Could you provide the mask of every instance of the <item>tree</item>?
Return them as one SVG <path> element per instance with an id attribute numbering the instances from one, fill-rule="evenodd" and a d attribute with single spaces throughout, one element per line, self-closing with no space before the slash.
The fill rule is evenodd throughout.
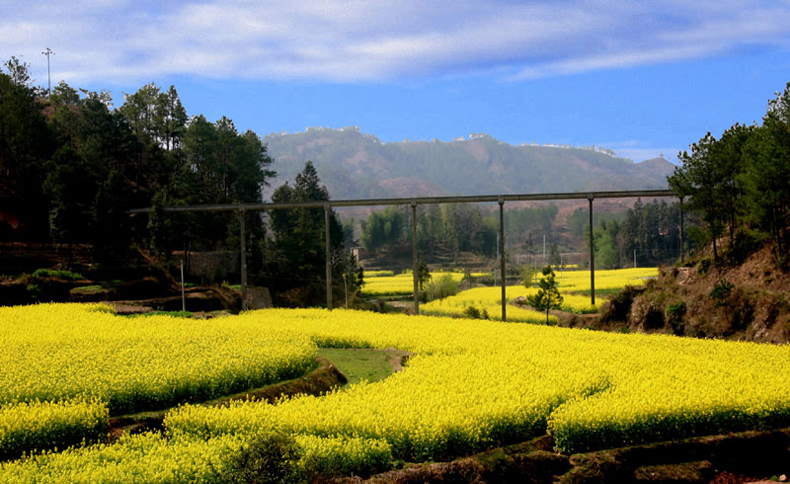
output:
<path id="1" fill-rule="evenodd" d="M 520 266 L 519 271 L 520 275 L 522 284 L 527 288 L 533 287 L 534 283 L 535 277 L 538 272 L 534 265 L 528 264 Z"/>
<path id="2" fill-rule="evenodd" d="M 326 251 L 325 209 L 320 207 L 270 211 L 270 224 L 274 239 L 268 260 L 267 273 L 270 277 L 275 298 L 279 297 L 278 303 L 290 306 L 302 306 L 319 304 L 324 298 Z M 286 182 L 275 190 L 272 196 L 273 203 L 292 203 L 329 200 L 329 192 L 321 183 L 313 163 L 308 160 L 303 171 L 296 176 L 293 186 Z M 339 291 L 343 290 L 343 273 L 350 273 L 345 264 L 351 264 L 352 260 L 341 253 L 344 247 L 343 228 L 336 214 L 331 210 L 329 216 L 333 283 Z"/>
<path id="3" fill-rule="evenodd" d="M 396 207 L 387 207 L 383 212 L 372 212 L 367 218 L 361 222 L 362 233 L 360 239 L 362 246 L 369 251 L 374 251 L 386 246 L 392 246 L 402 241 L 404 235 L 406 224 L 406 218 L 401 210 Z"/>
<path id="4" fill-rule="evenodd" d="M 595 256 L 596 266 L 607 269 L 614 269 L 620 266 L 619 257 L 616 246 L 616 235 L 619 230 L 619 225 L 616 219 L 608 221 L 601 219 L 598 230 L 594 231 L 595 245 Z"/>
<path id="5" fill-rule="evenodd" d="M 12 56 L 4 65 L 12 83 L 18 86 L 28 88 L 32 82 L 29 73 L 29 63 L 19 61 L 16 57 Z"/>
<path id="6" fill-rule="evenodd" d="M 44 193 L 49 203 L 49 218 L 51 235 L 56 241 L 72 244 L 79 240 L 83 240 L 90 232 L 90 214 L 96 191 L 96 187 L 92 175 L 81 156 L 69 146 L 65 145 L 58 150 L 48 164 L 47 169 L 47 175 L 43 184 Z"/>
<path id="7" fill-rule="evenodd" d="M 774 254 L 778 263 L 787 257 L 788 241 L 787 229 L 790 224 L 790 188 L 787 183 L 790 178 L 790 81 L 782 94 L 776 92 L 776 98 L 770 101 L 768 110 L 763 119 L 763 126 L 754 130 L 754 134 L 745 147 L 746 157 L 749 162 L 742 179 L 745 186 L 746 200 L 750 215 L 749 221 L 758 229 L 768 234 L 775 242 Z"/>
<path id="8" fill-rule="evenodd" d="M 421 292 L 424 291 L 426 285 L 432 278 L 429 267 L 424 261 L 425 260 L 420 259 L 418 263 L 418 272 L 417 276 L 418 282 L 418 288 Z"/>
<path id="9" fill-rule="evenodd" d="M 556 243 L 552 243 L 550 247 L 549 264 L 558 267 L 562 265 L 562 260 L 560 252 L 559 247 Z"/>
<path id="10" fill-rule="evenodd" d="M 563 298 L 558 289 L 554 273 L 550 266 L 545 266 L 542 271 L 543 276 L 539 283 L 539 288 L 536 294 L 527 297 L 527 303 L 537 310 L 546 312 L 546 324 L 549 324 L 549 311 L 552 309 L 560 309 L 562 306 Z"/>
<path id="11" fill-rule="evenodd" d="M 154 83 L 149 83 L 133 94 L 124 93 L 124 103 L 119 109 L 128 121 L 132 129 L 141 141 L 158 145 L 166 150 L 170 150 L 178 146 L 180 134 L 183 130 L 187 119 L 185 110 L 181 104 L 176 91 L 172 85 L 169 91 L 165 93 Z"/>
<path id="12" fill-rule="evenodd" d="M 691 146 L 691 153 L 684 151 L 677 156 L 682 163 L 682 167 L 676 167 L 672 176 L 668 177 L 669 186 L 679 197 L 690 197 L 689 208 L 700 212 L 707 227 L 707 231 L 713 246 L 714 262 L 718 264 L 719 256 L 717 240 L 722 232 L 722 222 L 725 217 L 721 201 L 721 178 L 717 175 L 721 172 L 717 169 L 716 162 L 717 158 L 713 156 L 716 139 L 708 132 L 705 136 Z"/>
<path id="13" fill-rule="evenodd" d="M 188 119 L 186 111 L 181 102 L 175 87 L 171 85 L 167 92 L 160 95 L 158 100 L 163 117 L 162 130 L 163 135 L 162 140 L 164 147 L 167 151 L 178 149 L 181 147 L 185 133 Z"/>
<path id="14" fill-rule="evenodd" d="M 262 190 L 269 185 L 269 180 L 278 174 L 270 168 L 274 161 L 268 154 L 267 146 L 263 144 L 259 136 L 253 130 L 248 130 L 237 138 L 237 150 L 233 168 L 234 180 L 231 188 L 235 199 L 246 202 L 258 203 L 262 201 Z"/>
<path id="15" fill-rule="evenodd" d="M 716 143 L 713 154 L 717 172 L 719 196 L 718 194 L 718 202 L 721 206 L 722 220 L 729 228 L 730 243 L 733 244 L 738 223 L 746 209 L 743 202 L 744 198 L 743 179 L 741 175 L 748 164 L 744 159 L 744 149 L 748 141 L 752 137 L 754 126 L 745 126 L 737 123 L 725 131 Z"/>
<path id="16" fill-rule="evenodd" d="M 42 186 L 45 175 L 44 164 L 54 151 L 54 138 L 41 111 L 41 106 L 37 100 L 35 91 L 17 83 L 11 75 L 0 72 L 0 211 L 4 219 L 0 224 L 0 238 L 7 240 L 46 240 L 48 233 L 48 208 L 42 190 Z"/>
<path id="17" fill-rule="evenodd" d="M 442 229 L 443 225 L 441 207 L 437 204 L 431 204 L 427 205 L 422 205 L 418 206 L 418 213 L 417 236 L 418 249 L 423 253 L 434 254 L 438 245 L 442 239 Z"/>
<path id="18" fill-rule="evenodd" d="M 703 240 L 712 242 L 714 261 L 719 262 L 719 239 L 725 228 L 729 228 L 730 244 L 734 242 L 737 231 L 745 228 L 768 234 L 774 241 L 777 261 L 781 261 L 787 249 L 787 230 L 790 223 L 790 191 L 787 181 L 790 175 L 790 82 L 783 93 L 776 93 L 776 98 L 770 101 L 762 126 L 743 126 L 736 124 L 724 132 L 718 141 L 709 134 L 691 146 L 691 154 L 684 152 L 679 155 L 682 164 L 668 180 L 671 188 L 681 197 L 690 197 L 689 208 L 699 213 L 706 226 Z"/>

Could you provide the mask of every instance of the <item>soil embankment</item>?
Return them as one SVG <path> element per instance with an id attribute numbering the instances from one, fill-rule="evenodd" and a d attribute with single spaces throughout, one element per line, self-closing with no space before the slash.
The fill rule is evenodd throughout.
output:
<path id="1" fill-rule="evenodd" d="M 347 380 L 334 364 L 323 358 L 318 357 L 317 362 L 317 367 L 301 377 L 285 381 L 233 395 L 204 402 L 203 405 L 219 406 L 224 405 L 236 400 L 260 400 L 272 403 L 281 398 L 294 396 L 299 394 L 320 395 L 345 384 Z M 160 411 L 142 412 L 138 414 L 115 417 L 110 419 L 110 441 L 115 440 L 125 433 L 137 433 L 152 430 L 161 430 L 163 420 L 168 409 L 164 409 Z"/>
<path id="2" fill-rule="evenodd" d="M 790 342 L 790 270 L 778 267 L 770 246 L 766 246 L 745 255 L 724 257 L 718 266 L 706 255 L 679 267 L 661 268 L 659 278 L 648 282 L 645 288 L 628 288 L 603 306 L 599 314 L 564 318 L 562 325 L 616 331 L 655 332 L 702 338 L 713 338 L 781 344 Z"/>

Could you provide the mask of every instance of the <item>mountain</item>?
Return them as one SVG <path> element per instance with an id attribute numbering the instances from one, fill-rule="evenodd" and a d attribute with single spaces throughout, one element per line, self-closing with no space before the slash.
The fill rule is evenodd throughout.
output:
<path id="1" fill-rule="evenodd" d="M 453 195 L 476 195 L 644 189 L 667 189 L 666 177 L 672 174 L 674 166 L 662 157 L 638 163 L 614 156 L 611 151 L 569 147 L 528 145 L 514 146 L 484 134 L 473 134 L 468 138 L 450 142 L 434 141 L 411 141 L 384 143 L 372 135 L 363 133 L 357 128 L 328 129 L 324 128 L 308 128 L 305 132 L 289 134 L 270 134 L 263 138 L 279 176 L 270 185 L 275 187 L 294 178 L 303 168 L 306 160 L 312 160 L 322 181 L 327 187 L 333 199 L 350 199 Z"/>

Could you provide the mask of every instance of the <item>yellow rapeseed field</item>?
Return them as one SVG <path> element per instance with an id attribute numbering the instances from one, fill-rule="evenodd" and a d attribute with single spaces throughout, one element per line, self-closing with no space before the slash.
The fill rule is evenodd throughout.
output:
<path id="1" fill-rule="evenodd" d="M 0 347 L 4 348 L 0 355 L 0 403 L 26 402 L 89 395 L 104 401 L 112 414 L 165 407 L 187 401 L 203 400 L 299 375 L 312 365 L 316 348 L 307 335 L 298 335 L 284 329 L 261 332 L 258 326 L 244 319 L 227 318 L 213 321 L 156 316 L 131 319 L 118 317 L 101 305 L 41 304 L 42 305 L 0 308 Z"/>
<path id="2" fill-rule="evenodd" d="M 427 314 L 451 316 L 461 316 L 466 308 L 472 306 L 479 309 L 485 309 L 491 319 L 501 319 L 501 287 L 481 287 L 462 291 L 455 295 L 439 300 L 431 301 L 421 306 L 421 311 Z M 590 290 L 590 271 L 556 271 L 557 286 L 563 296 L 563 311 L 578 313 L 594 313 L 605 298 L 597 297 L 595 306 L 591 305 Z M 658 268 L 638 268 L 636 269 L 602 270 L 595 272 L 596 291 L 609 291 L 621 289 L 628 285 L 644 285 L 647 279 L 658 277 Z M 545 314 L 512 306 L 515 297 L 534 295 L 537 291 L 536 287 L 526 288 L 522 285 L 511 285 L 506 287 L 506 299 L 511 306 L 506 307 L 508 320 L 517 322 L 546 323 Z M 556 318 L 552 316 L 549 322 L 556 322 Z"/>
<path id="3" fill-rule="evenodd" d="M 640 285 L 644 285 L 647 280 L 656 278 L 658 275 L 658 268 L 652 267 L 647 267 L 643 268 L 634 268 L 607 270 L 595 270 L 595 283 L 596 291 L 601 290 L 618 290 L 622 289 L 627 285 L 635 286 Z M 577 292 L 586 292 L 590 291 L 590 270 L 570 271 L 559 271 L 555 270 L 556 280 L 561 291 L 570 293 Z"/>
<path id="4" fill-rule="evenodd" d="M 316 348 L 308 335 L 299 335 L 285 329 L 262 332 L 258 325 L 232 318 L 215 322 L 160 316 L 132 319 L 115 316 L 109 307 L 100 305 L 40 304 L 41 305 L 0 308 L 0 399 L 0 456 L 20 454 L 24 451 L 78 443 L 83 439 L 96 440 L 105 433 L 108 416 L 136 411 L 168 408 L 179 403 L 210 399 L 300 375 L 313 365 Z"/>
<path id="5" fill-rule="evenodd" d="M 211 336 L 224 359 L 232 356 L 220 348 L 238 332 L 253 340 L 258 333 L 287 339 L 294 348 L 319 346 L 397 348 L 415 353 L 404 370 L 380 382 L 356 384 L 321 397 L 301 396 L 271 404 L 260 402 L 238 402 L 222 408 L 187 404 L 167 413 L 165 434 L 128 437 L 118 444 L 94 446 L 1 464 L 0 482 L 27 482 L 47 479 L 53 482 L 87 482 L 102 475 L 101 467 L 110 465 L 125 480 L 140 482 L 196 481 L 211 482 L 228 464 L 228 459 L 265 429 L 296 436 L 300 452 L 299 465 L 307 469 L 374 469 L 387 459 L 421 460 L 443 459 L 550 432 L 559 450 L 568 452 L 751 428 L 771 428 L 790 425 L 790 347 L 683 338 L 661 335 L 623 334 L 488 321 L 316 309 L 295 310 L 274 309 L 249 312 L 199 323 L 176 319 L 174 323 Z M 26 309 L 26 326 L 39 337 L 18 342 L 17 354 L 55 348 L 56 341 L 93 341 L 82 346 L 86 361 L 94 349 L 101 354 L 92 333 L 73 330 L 116 323 L 118 338 L 134 338 L 128 320 L 77 305 L 41 305 Z M 237 362 L 254 361 L 254 353 L 238 350 Z M 151 346 L 158 346 L 157 331 L 142 331 Z M 129 358 L 129 364 L 151 372 L 143 358 Z M 45 321 L 58 315 L 67 329 Z M 61 375 L 79 371 L 77 364 L 63 369 Z M 0 314 L 4 330 L 11 311 Z M 149 351 L 141 341 L 134 351 Z M 289 358 L 300 362 L 299 350 Z M 281 358 L 279 365 L 288 365 L 289 357 Z M 51 362 L 45 351 L 38 357 Z M 41 382 L 56 388 L 56 382 Z"/>
<path id="6" fill-rule="evenodd" d="M 387 274 L 388 270 L 387 271 L 373 272 L 374 276 L 368 277 L 368 272 L 365 272 L 364 286 L 361 291 L 364 295 L 381 296 L 388 295 L 392 296 L 413 294 L 414 290 L 414 280 L 412 272 L 408 271 L 397 275 Z M 437 280 L 445 275 L 449 274 L 456 282 L 460 282 L 463 278 L 464 274 L 460 272 L 432 272 L 431 276 L 433 280 Z"/>

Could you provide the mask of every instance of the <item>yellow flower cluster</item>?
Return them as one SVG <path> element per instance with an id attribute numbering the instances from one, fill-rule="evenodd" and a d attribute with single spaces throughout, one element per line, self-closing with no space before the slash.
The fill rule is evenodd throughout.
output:
<path id="1" fill-rule="evenodd" d="M 485 310 L 491 320 L 501 320 L 501 287 L 481 287 L 462 291 L 455 295 L 431 301 L 420 306 L 421 313 L 429 315 L 448 316 L 458 317 L 463 315 L 466 308 L 473 307 L 479 310 Z M 509 305 L 506 309 L 507 321 L 540 324 L 545 324 L 546 320 L 545 313 Z M 505 288 L 508 301 L 512 301 L 514 297 L 525 294 L 526 289 L 522 286 L 509 286 Z M 550 322 L 556 324 L 557 320 L 556 316 L 550 316 Z M 537 290 L 532 288 L 533 293 Z"/>
<path id="2" fill-rule="evenodd" d="M 42 305 L 0 308 L 0 387 L 0 430 L 0 455 L 12 455 L 31 450 L 70 445 L 85 438 L 96 439 L 98 431 L 95 419 L 104 414 L 103 432 L 106 428 L 106 416 L 143 410 L 167 408 L 186 401 L 201 401 L 238 392 L 300 375 L 315 364 L 316 347 L 308 335 L 299 335 L 285 329 L 262 332 L 259 326 L 242 319 L 225 319 L 214 322 L 160 316 L 132 319 L 118 317 L 100 305 L 40 304 Z"/>
<path id="3" fill-rule="evenodd" d="M 218 482 L 217 475 L 227 468 L 227 457 L 240 451 L 244 441 L 234 436 L 225 436 L 212 440 L 190 439 L 177 440 L 167 439 L 157 432 L 124 436 L 115 444 L 98 444 L 83 448 L 71 448 L 61 453 L 51 452 L 32 456 L 24 460 L 0 463 L 0 481 L 9 484 L 24 484 L 36 482 L 60 484 L 134 483 Z"/>
<path id="4" fill-rule="evenodd" d="M 255 445 L 255 435 L 224 435 L 216 438 L 204 439 L 187 437 L 167 438 L 157 432 L 122 436 L 115 444 L 98 444 L 80 448 L 69 448 L 62 452 L 47 452 L 14 462 L 0 462 L 0 477 L 5 484 L 40 482 L 70 484 L 109 482 L 129 483 L 224 482 L 227 476 L 235 477 L 232 458 L 249 445 Z M 382 440 L 339 437 L 324 438 L 311 435 L 300 435 L 295 437 L 297 460 L 295 464 L 306 478 L 321 476 L 325 478 L 355 474 L 370 474 L 387 470 L 392 466 L 391 446 Z"/>
<path id="5" fill-rule="evenodd" d="M 23 402 L 0 405 L 0 460 L 16 458 L 31 450 L 51 448 L 54 444 L 63 447 L 98 440 L 106 435 L 109 414 L 106 405 L 95 399 L 76 398 L 67 400 Z"/>
<path id="6" fill-rule="evenodd" d="M 463 291 L 453 296 L 429 302 L 421 306 L 421 311 L 427 314 L 450 316 L 462 316 L 466 308 L 470 306 L 481 309 L 485 309 L 491 319 L 501 319 L 501 287 L 481 287 Z M 591 298 L 587 295 L 590 290 L 590 271 L 565 271 L 556 273 L 558 288 L 563 296 L 563 311 L 578 313 L 591 313 L 597 311 L 597 306 L 591 305 Z M 638 268 L 636 269 L 604 270 L 595 272 L 596 291 L 609 292 L 622 289 L 627 285 L 644 285 L 646 280 L 657 276 L 658 268 Z M 545 323 L 545 314 L 510 306 L 506 308 L 508 320 L 516 322 Z M 520 285 L 506 286 L 506 298 L 511 304 L 516 297 L 534 295 L 537 291 L 536 287 L 526 288 Z M 556 322 L 556 318 L 550 316 L 550 322 Z M 595 302 L 600 305 L 600 296 Z"/>
<path id="7" fill-rule="evenodd" d="M 615 290 L 623 289 L 627 285 L 635 286 L 640 285 L 644 285 L 647 280 L 656 278 L 658 275 L 658 269 L 654 267 L 647 267 L 645 268 L 635 268 L 608 270 L 596 270 L 594 275 L 596 291 Z M 558 284 L 560 291 L 568 293 L 577 292 L 589 292 L 591 288 L 590 283 L 590 270 L 572 271 L 559 271 L 555 270 L 556 280 Z"/>
<path id="8" fill-rule="evenodd" d="M 308 333 L 325 345 L 395 347 L 417 352 L 405 371 L 376 384 L 360 385 L 322 397 L 301 397 L 274 405 L 243 403 L 219 410 L 187 406 L 169 415 L 165 423 L 174 435 L 195 433 L 204 437 L 249 431 L 262 426 L 279 426 L 291 432 L 319 435 L 345 435 L 388 440 L 397 458 L 422 459 L 447 457 L 550 430 L 562 450 L 573 451 L 596 446 L 679 437 L 705 432 L 790 423 L 790 382 L 782 377 L 790 368 L 790 348 L 717 341 L 690 340 L 667 336 L 622 335 L 528 325 L 370 314 L 355 311 L 303 311 L 252 313 L 242 317 L 257 318 L 264 324 L 285 325 Z"/>
<path id="9" fill-rule="evenodd" d="M 108 404 L 111 414 L 164 407 L 185 401 L 201 400 L 240 391 L 301 374 L 313 364 L 316 348 L 308 336 L 295 334 L 285 329 L 262 332 L 259 327 L 244 319 L 199 320 L 159 316 L 131 319 L 117 317 L 105 311 L 95 311 L 95 307 L 69 304 L 41 305 L 0 308 L 0 345 L 4 350 L 0 355 L 0 403 L 55 399 L 80 395 L 96 396 Z"/>
<path id="10" fill-rule="evenodd" d="M 356 384 L 321 397 L 301 396 L 271 404 L 263 402 L 237 402 L 225 407 L 181 406 L 166 415 L 166 435 L 129 438 L 115 446 L 96 446 L 2 465 L 0 481 L 40 481 L 53 474 L 52 483 L 102 480 L 99 467 L 117 466 L 117 474 L 136 482 L 211 481 L 208 469 L 226 467 L 228 457 L 263 429 L 293 433 L 304 455 L 313 456 L 299 465 L 316 469 L 358 469 L 389 458 L 414 460 L 445 459 L 550 431 L 560 451 L 573 452 L 616 445 L 679 438 L 706 433 L 790 425 L 790 347 L 679 338 L 665 335 L 617 334 L 533 325 L 349 311 L 270 309 L 212 320 L 192 328 L 213 337 L 218 348 L 236 332 L 253 339 L 255 334 L 280 335 L 319 346 L 397 348 L 415 353 L 404 370 L 380 382 Z M 51 326 L 51 335 L 39 330 L 40 345 L 82 339 L 96 342 L 90 332 L 70 334 Z M 41 321 L 50 310 L 68 325 L 70 306 L 37 306 Z M 110 317 L 122 334 L 129 320 Z M 256 359 L 241 346 L 239 360 Z M 189 332 L 181 332 L 185 345 L 194 344 Z M 25 350 L 37 351 L 38 344 L 29 339 Z M 148 372 L 143 357 L 133 360 Z M 106 316 L 94 311 L 91 316 L 101 321 Z M 217 333 L 210 327 L 225 328 L 228 333 Z M 150 347 L 160 342 L 151 338 Z"/>
<path id="11" fill-rule="evenodd" d="M 302 469 L 305 476 L 338 477 L 354 474 L 363 475 L 386 471 L 392 466 L 392 458 L 390 446 L 385 440 L 339 437 L 320 437 L 312 435 L 298 435 L 295 439 L 298 447 L 299 457 L 298 466 Z"/>
<path id="12" fill-rule="evenodd" d="M 394 272 L 391 270 L 364 270 L 364 277 L 367 281 L 368 278 L 385 277 L 390 277 L 394 276 Z"/>
<path id="13" fill-rule="evenodd" d="M 414 280 L 411 271 L 396 275 L 372 277 L 367 278 L 369 273 L 365 272 L 365 277 L 362 293 L 368 295 L 380 296 L 391 295 L 409 295 L 413 293 L 414 289 Z M 464 274 L 460 272 L 432 272 L 431 276 L 433 280 L 437 280 L 447 274 L 451 276 L 455 282 L 459 282 L 463 279 Z"/>

